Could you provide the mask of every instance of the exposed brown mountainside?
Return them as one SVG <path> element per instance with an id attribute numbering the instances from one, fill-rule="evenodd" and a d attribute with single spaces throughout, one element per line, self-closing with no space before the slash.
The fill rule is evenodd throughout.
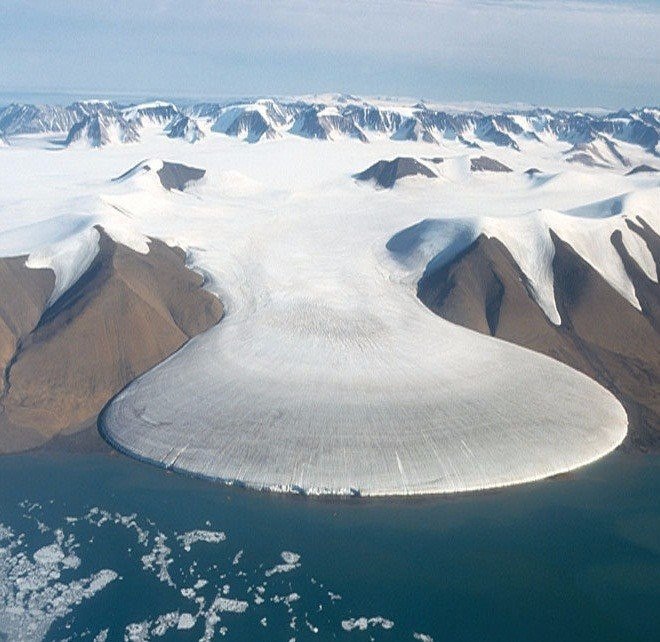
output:
<path id="1" fill-rule="evenodd" d="M 562 319 L 561 327 L 552 324 L 530 295 L 525 277 L 506 247 L 499 240 L 481 235 L 474 243 L 447 265 L 426 272 L 418 283 L 418 297 L 433 311 L 450 321 L 546 354 L 591 376 L 615 394 L 627 410 L 630 422 L 627 443 L 641 449 L 660 449 L 660 338 L 658 330 L 660 306 L 660 287 L 651 281 L 627 253 L 619 233 L 614 233 L 611 241 L 619 253 L 635 287 L 642 311 L 636 309 L 614 289 L 566 243 L 553 234 L 555 253 L 553 264 L 556 303 Z M 642 220 L 628 222 L 629 227 L 643 238 L 650 250 L 660 272 L 660 237 Z"/>
<path id="2" fill-rule="evenodd" d="M 95 423 L 97 414 L 109 399 L 132 380 L 170 355 L 190 339 L 219 321 L 223 312 L 220 300 L 202 288 L 203 277 L 185 267 L 183 252 L 156 240 L 151 240 L 149 253 L 144 255 L 115 242 L 100 228 L 99 251 L 91 266 L 75 285 L 52 306 L 45 309 L 54 281 L 51 270 L 35 270 L 25 267 L 23 258 L 0 259 L 0 286 L 10 294 L 0 299 L 0 356 L 5 375 L 0 404 L 0 452 L 10 452 L 40 446 L 57 435 L 70 433 Z"/>
<path id="3" fill-rule="evenodd" d="M 410 176 L 423 176 L 427 178 L 437 178 L 437 175 L 425 165 L 414 158 L 406 157 L 398 157 L 390 161 L 381 160 L 371 166 L 362 172 L 354 175 L 355 179 L 362 181 L 375 180 L 377 186 L 384 188 L 392 188 L 398 180 Z M 430 161 L 435 163 L 442 162 L 443 159 L 430 159 Z"/>

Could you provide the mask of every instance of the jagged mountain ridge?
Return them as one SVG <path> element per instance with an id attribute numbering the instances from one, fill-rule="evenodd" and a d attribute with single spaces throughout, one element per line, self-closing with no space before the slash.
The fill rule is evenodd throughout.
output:
<path id="1" fill-rule="evenodd" d="M 180 138 L 185 140 L 192 144 L 202 139 L 205 135 L 197 123 L 193 118 L 181 114 L 177 116 L 166 126 L 165 130 L 169 138 Z"/>
<path id="2" fill-rule="evenodd" d="M 0 130 L 7 136 L 26 134 L 51 133 L 67 133 L 73 125 L 90 116 L 97 114 L 103 114 L 107 116 L 119 113 L 120 109 L 116 102 L 91 100 L 89 101 L 77 101 L 65 107 L 57 105 L 12 104 L 5 106 L 0 106 Z"/>
<path id="3" fill-rule="evenodd" d="M 96 113 L 85 118 L 72 126 L 64 144 L 68 146 L 77 143 L 86 143 L 93 147 L 98 147 L 117 142 L 121 143 L 136 142 L 140 139 L 138 128 L 132 123 L 124 119 L 121 115 Z"/>
<path id="4" fill-rule="evenodd" d="M 326 97 L 279 99 L 271 98 L 196 104 L 187 106 L 158 101 L 133 105 L 123 105 L 108 101 L 75 102 L 68 106 L 16 104 L 0 107 L 0 130 L 7 136 L 40 133 L 64 133 L 86 118 L 99 114 L 107 118 L 122 118 L 138 129 L 151 124 L 168 129 L 176 118 L 183 116 L 206 122 L 211 130 L 253 142 L 273 138 L 286 133 L 323 140 L 353 138 L 365 142 L 379 137 L 435 143 L 444 140 L 458 140 L 472 149 L 487 143 L 519 151 L 524 144 L 556 141 L 576 146 L 587 145 L 605 140 L 614 145 L 618 142 L 633 144 L 655 155 L 660 137 L 660 109 L 644 108 L 601 114 L 541 108 L 505 111 L 490 114 L 479 111 L 455 112 L 419 103 L 412 105 L 394 101 L 364 100 L 354 97 L 332 96 Z"/>

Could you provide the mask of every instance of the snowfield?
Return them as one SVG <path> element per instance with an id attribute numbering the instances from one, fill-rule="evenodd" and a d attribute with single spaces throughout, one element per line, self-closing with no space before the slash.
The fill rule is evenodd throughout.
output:
<path id="1" fill-rule="evenodd" d="M 470 149 L 456 139 L 437 144 L 376 138 L 367 144 L 348 136 L 331 142 L 288 134 L 253 144 L 212 131 L 206 122 L 205 136 L 192 145 L 155 127 L 143 129 L 139 142 L 95 148 L 54 146 L 49 135 L 18 136 L 0 150 L 0 252 L 2 256 L 29 254 L 28 266 L 52 268 L 56 274 L 55 300 L 86 270 L 99 244 L 94 225 L 102 225 L 113 239 L 145 253 L 150 235 L 187 250 L 191 265 L 208 276 L 207 287 L 223 299 L 227 314 L 220 324 L 189 342 L 184 348 L 128 386 L 109 406 L 100 421 L 104 436 L 121 451 L 168 468 L 250 487 L 294 492 L 375 495 L 455 492 L 495 487 L 539 479 L 584 465 L 612 451 L 626 435 L 627 418 L 618 400 L 591 379 L 547 357 L 452 324 L 431 313 L 416 297 L 416 284 L 429 261 L 457 255 L 481 233 L 501 239 L 532 284 L 536 300 L 553 324 L 562 322 L 553 297 L 551 230 L 568 243 L 634 306 L 639 307 L 632 284 L 608 237 L 620 229 L 627 250 L 648 276 L 657 282 L 656 268 L 647 246 L 625 226 L 625 217 L 642 216 L 656 231 L 660 229 L 660 180 L 650 172 L 626 176 L 623 168 L 588 167 L 566 161 L 567 142 L 520 139 L 521 151 L 481 141 L 482 150 Z M 439 178 L 406 177 L 386 191 L 351 178 L 377 161 L 397 156 L 445 158 L 433 168 Z M 112 181 L 148 157 L 204 169 L 207 175 L 181 192 L 164 189 L 156 174 L 160 161 L 150 159 L 149 170 Z M 512 168 L 512 173 L 470 172 L 470 159 L 484 154 Z M 634 165 L 658 160 L 636 145 L 617 143 Z M 543 171 L 533 177 L 524 173 L 531 166 Z"/>

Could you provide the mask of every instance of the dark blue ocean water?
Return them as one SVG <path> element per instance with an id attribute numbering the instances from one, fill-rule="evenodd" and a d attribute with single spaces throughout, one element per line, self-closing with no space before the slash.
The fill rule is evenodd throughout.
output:
<path id="1" fill-rule="evenodd" d="M 657 456 L 615 454 L 568 476 L 495 492 L 449 497 L 379 500 L 324 500 L 257 493 L 174 475 L 115 454 L 77 455 L 52 454 L 9 456 L 0 459 L 0 579 L 0 638 L 13 642 L 20 619 L 48 629 L 39 639 L 56 640 L 211 640 L 434 640 L 438 642 L 492 640 L 660 640 L 660 460 Z M 90 590 L 85 577 L 99 580 Z"/>

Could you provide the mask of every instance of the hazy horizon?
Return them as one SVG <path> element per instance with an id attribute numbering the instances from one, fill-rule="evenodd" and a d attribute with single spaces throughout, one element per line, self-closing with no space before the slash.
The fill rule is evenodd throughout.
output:
<path id="1" fill-rule="evenodd" d="M 234 95 L 209 95 L 187 96 L 174 93 L 164 94 L 148 94 L 113 92 L 102 92 L 80 89 L 69 91 L 54 91 L 44 90 L 24 91 L 0 90 L 0 108 L 12 103 L 21 104 L 35 104 L 67 106 L 75 102 L 96 101 L 109 101 L 124 106 L 156 101 L 171 102 L 180 106 L 186 106 L 204 102 L 219 103 L 268 98 L 285 100 L 289 98 L 316 97 L 322 98 L 333 95 L 341 95 L 342 92 L 330 91 L 314 93 L 286 94 L 269 94 L 261 93 Z M 366 101 L 379 100 L 407 103 L 421 101 L 431 106 L 436 106 L 445 111 L 480 111 L 485 112 L 508 111 L 524 111 L 528 109 L 540 108 L 553 110 L 580 111 L 597 115 L 613 113 L 621 109 L 630 110 L 646 108 L 660 109 L 660 103 L 618 104 L 605 105 L 528 103 L 518 101 L 502 102 L 492 102 L 476 100 L 455 101 L 447 100 L 439 100 L 429 96 L 382 96 L 363 94 L 351 94 Z"/>
<path id="2" fill-rule="evenodd" d="M 166 0 L 155 5 L 141 0 L 120 0 L 110 12 L 97 5 L 74 0 L 52 3 L 7 1 L 0 9 L 2 31 L 0 96 L 53 95 L 81 97 L 157 97 L 190 100 L 262 95 L 280 96 L 334 92 L 371 96 L 408 96 L 439 102 L 526 103 L 532 105 L 605 109 L 658 105 L 660 80 L 660 6 L 651 0 L 417 0 L 367 0 L 362 3 L 288 0 L 267 3 L 250 0 L 227 2 Z"/>

